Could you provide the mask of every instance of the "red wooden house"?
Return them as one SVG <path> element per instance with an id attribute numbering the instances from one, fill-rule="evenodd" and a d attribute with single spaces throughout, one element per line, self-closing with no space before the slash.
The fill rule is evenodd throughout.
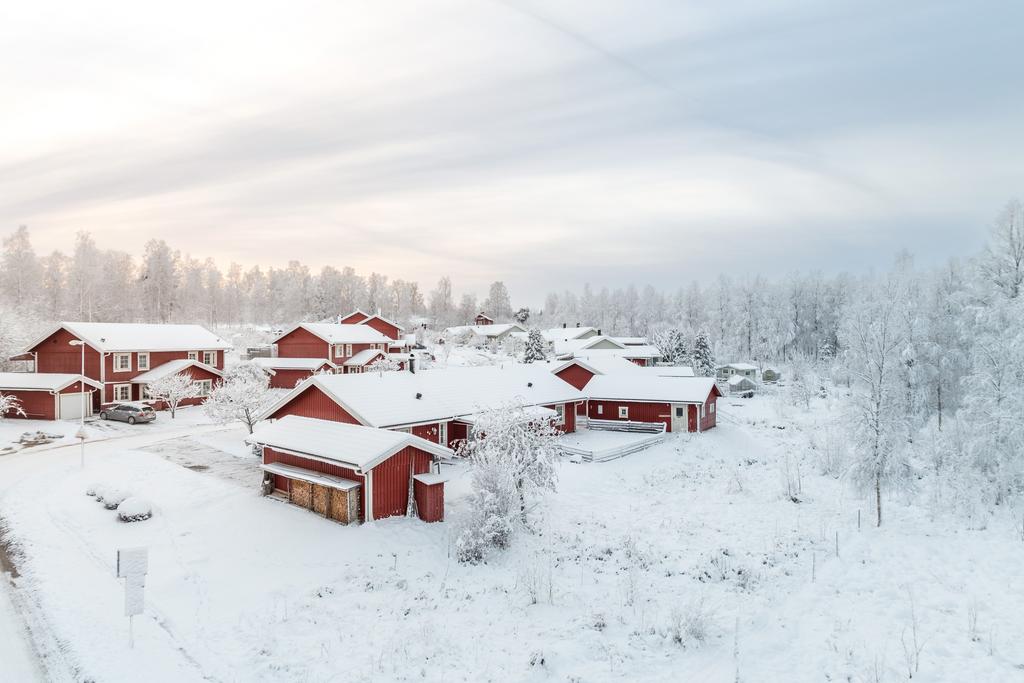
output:
<path id="1" fill-rule="evenodd" d="M 266 371 L 270 378 L 269 383 L 270 387 L 292 389 L 304 380 L 315 374 L 326 373 L 335 373 L 338 369 L 335 364 L 325 358 L 270 358 L 260 357 L 253 358 L 251 362 Z"/>
<path id="2" fill-rule="evenodd" d="M 483 410 L 519 405 L 525 409 L 544 408 L 543 419 L 550 419 L 564 432 L 575 431 L 576 406 L 585 399 L 579 392 L 540 366 L 535 367 L 516 365 L 509 367 L 473 367 L 415 372 L 397 372 L 314 376 L 283 397 L 264 414 L 264 419 L 278 419 L 288 415 L 293 415 L 403 431 L 452 448 L 468 437 L 472 424 Z"/>
<path id="3" fill-rule="evenodd" d="M 213 333 L 197 325 L 63 322 L 29 346 L 24 354 L 32 354 L 36 373 L 81 373 L 82 347 L 70 345 L 72 341 L 85 341 L 85 376 L 100 383 L 103 389 L 94 395 L 94 410 L 102 403 L 139 399 L 138 384 L 133 382 L 135 378 L 166 363 L 177 360 L 193 360 L 222 372 L 224 365 L 224 352 L 232 348 L 230 344 Z"/>
<path id="4" fill-rule="evenodd" d="M 249 440 L 261 448 L 263 461 L 261 466 L 266 474 L 265 489 L 326 517 L 344 523 L 372 520 L 405 515 L 409 507 L 409 494 L 412 489 L 419 517 L 425 521 L 442 521 L 444 511 L 444 480 L 436 471 L 436 460 L 453 456 L 452 450 L 406 432 L 379 429 L 334 421 L 287 415 L 270 424 L 261 425 Z"/>
<path id="5" fill-rule="evenodd" d="M 291 328 L 274 340 L 278 358 L 327 359 L 339 367 L 344 367 L 345 362 L 364 351 L 388 351 L 391 340 L 369 325 L 358 324 L 304 323 Z"/>
<path id="6" fill-rule="evenodd" d="M 482 312 L 475 317 L 474 324 L 478 326 L 494 324 L 495 321 L 484 313 Z"/>
<path id="7" fill-rule="evenodd" d="M 646 374 L 632 373 L 593 376 L 583 390 L 587 397 L 587 414 L 590 419 L 644 422 L 663 422 L 669 432 L 703 432 L 716 426 L 716 403 L 721 394 L 712 378 L 680 377 L 653 377 Z"/>
<path id="8" fill-rule="evenodd" d="M 403 330 L 402 326 L 378 314 L 369 314 L 357 309 L 348 315 L 339 319 L 339 324 L 359 324 L 366 325 L 378 331 L 391 340 L 399 340 L 402 336 Z"/>
<path id="9" fill-rule="evenodd" d="M 45 420 L 78 419 L 83 416 L 83 407 L 85 416 L 91 415 L 94 403 L 93 395 L 103 389 L 100 383 L 77 374 L 55 373 L 0 373 L 0 394 L 13 396 L 20 401 L 23 414 L 10 410 L 0 417 Z M 83 386 L 85 394 L 85 400 L 83 405 Z"/>

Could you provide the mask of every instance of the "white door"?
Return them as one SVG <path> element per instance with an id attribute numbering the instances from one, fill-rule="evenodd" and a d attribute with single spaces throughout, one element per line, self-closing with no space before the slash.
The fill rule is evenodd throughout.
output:
<path id="1" fill-rule="evenodd" d="M 82 418 L 82 394 L 78 393 L 59 394 L 59 419 L 66 420 Z M 92 413 L 90 395 L 86 392 L 85 397 L 85 417 L 89 417 Z"/>
<path id="2" fill-rule="evenodd" d="M 671 407 L 672 412 L 671 423 L 671 431 L 674 433 L 687 432 L 687 404 L 672 404 Z"/>

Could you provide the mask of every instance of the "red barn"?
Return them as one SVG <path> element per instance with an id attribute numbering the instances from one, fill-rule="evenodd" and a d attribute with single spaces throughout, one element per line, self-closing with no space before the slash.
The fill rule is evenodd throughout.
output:
<path id="1" fill-rule="evenodd" d="M 283 397 L 264 414 L 264 419 L 280 419 L 287 414 L 403 431 L 452 448 L 468 436 L 468 423 L 483 410 L 515 406 L 548 408 L 545 416 L 566 432 L 575 431 L 575 406 L 584 400 L 583 394 L 550 373 L 544 366 L 515 365 L 508 367 L 470 367 L 435 370 L 314 376 Z"/>
<path id="2" fill-rule="evenodd" d="M 407 514 L 411 490 L 421 518 L 427 521 L 443 520 L 444 489 L 442 476 L 437 475 L 435 461 L 454 455 L 450 449 L 405 432 L 379 429 L 318 419 L 288 415 L 268 425 L 260 426 L 250 440 L 262 449 L 262 468 L 266 475 L 264 491 L 271 491 L 330 519 L 345 523 L 368 521 Z"/>
<path id="3" fill-rule="evenodd" d="M 716 426 L 716 401 L 721 394 L 712 378 L 666 377 L 657 377 L 636 373 L 594 376 L 586 386 L 588 418 L 592 419 L 643 422 L 664 422 L 668 431 L 703 432 Z"/>
<path id="4" fill-rule="evenodd" d="M 328 360 L 341 368 L 346 361 L 364 351 L 371 350 L 388 351 L 391 340 L 372 327 L 360 324 L 304 323 L 290 328 L 274 341 L 278 351 L 277 358 L 320 358 Z"/>
<path id="5" fill-rule="evenodd" d="M 163 364 L 135 377 L 131 382 L 132 390 L 129 399 L 122 398 L 117 400 L 147 401 L 151 403 L 155 410 L 164 410 L 167 406 L 161 401 L 154 401 L 148 391 L 148 385 L 172 375 L 181 374 L 188 376 L 200 386 L 199 396 L 183 400 L 178 406 L 199 405 L 205 401 L 214 387 L 220 384 L 223 379 L 223 373 L 215 367 L 189 359 L 177 359 Z"/>
<path id="6" fill-rule="evenodd" d="M 198 325 L 64 322 L 30 345 L 25 353 L 33 356 L 36 373 L 81 373 L 82 347 L 70 345 L 72 341 L 85 341 L 85 376 L 100 383 L 103 389 L 94 394 L 94 410 L 102 403 L 132 400 L 136 393 L 133 389 L 133 381 L 136 377 L 168 362 L 176 360 L 194 360 L 220 371 L 224 368 L 224 352 L 232 348 L 230 344 L 213 333 Z"/>
<path id="7" fill-rule="evenodd" d="M 0 373 L 0 394 L 13 396 L 19 400 L 24 414 L 11 410 L 0 417 L 7 418 L 20 418 L 42 420 L 79 419 L 83 414 L 83 386 L 85 395 L 84 416 L 91 416 L 94 402 L 93 395 L 103 389 L 100 383 L 77 374 L 53 373 Z"/>
<path id="8" fill-rule="evenodd" d="M 315 374 L 325 373 L 330 374 L 338 371 L 338 367 L 329 360 L 322 358 L 254 358 L 251 362 L 266 371 L 270 377 L 269 387 L 291 389 L 304 380 Z"/>

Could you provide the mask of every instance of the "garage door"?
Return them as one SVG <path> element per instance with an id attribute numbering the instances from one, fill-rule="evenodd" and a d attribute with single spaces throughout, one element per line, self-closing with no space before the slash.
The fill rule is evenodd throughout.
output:
<path id="1" fill-rule="evenodd" d="M 78 393 L 73 393 L 69 394 L 60 394 L 60 404 L 59 419 L 65 420 L 74 419 L 78 419 L 82 417 L 82 394 Z M 92 412 L 90 396 L 87 393 L 85 397 L 85 416 L 90 416 Z"/>

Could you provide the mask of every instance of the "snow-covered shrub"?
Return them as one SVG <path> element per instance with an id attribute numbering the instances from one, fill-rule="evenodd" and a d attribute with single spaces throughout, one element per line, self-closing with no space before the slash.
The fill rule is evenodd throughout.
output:
<path id="1" fill-rule="evenodd" d="M 152 507 L 148 500 L 137 497 L 128 497 L 121 502 L 117 507 L 117 514 L 119 519 L 124 522 L 133 522 L 142 521 L 148 519 L 152 516 Z"/>
<path id="2" fill-rule="evenodd" d="M 673 608 L 670 613 L 668 631 L 672 641 L 679 645 L 700 645 L 708 639 L 713 621 L 713 615 L 702 598 L 690 603 L 684 607 Z"/>
<path id="3" fill-rule="evenodd" d="M 102 500 L 99 493 L 96 500 L 100 500 L 106 509 L 113 510 L 117 509 L 120 504 L 130 497 L 130 494 L 124 491 L 117 489 L 105 489 L 102 494 Z"/>
<path id="4" fill-rule="evenodd" d="M 546 358 L 546 342 L 538 329 L 533 329 L 529 331 L 522 358 L 524 363 L 532 363 L 536 361 L 544 361 Z"/>
<path id="5" fill-rule="evenodd" d="M 97 483 L 93 483 L 87 487 L 85 492 L 87 496 L 94 497 L 98 496 L 103 489 L 105 488 L 104 485 Z"/>
<path id="6" fill-rule="evenodd" d="M 198 397 L 201 393 L 201 387 L 193 378 L 182 372 L 164 376 L 147 385 L 148 396 L 152 399 L 162 401 L 167 407 L 173 420 L 179 406 L 186 400 Z"/>
<path id="7" fill-rule="evenodd" d="M 20 399 L 13 395 L 0 393 L 0 419 L 4 418 L 9 412 L 15 414 L 25 417 L 26 415 L 21 403 Z"/>

